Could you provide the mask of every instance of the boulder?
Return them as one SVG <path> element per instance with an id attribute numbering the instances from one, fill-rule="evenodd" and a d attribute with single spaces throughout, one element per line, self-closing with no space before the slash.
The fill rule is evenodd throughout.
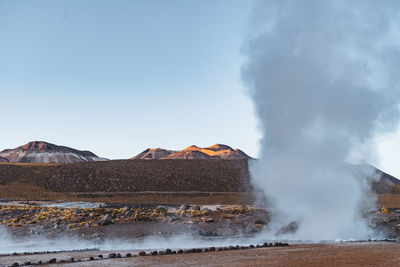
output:
<path id="1" fill-rule="evenodd" d="M 100 225 L 107 225 L 112 223 L 112 215 L 108 213 L 104 215 L 97 223 Z"/>
<path id="2" fill-rule="evenodd" d="M 189 209 L 189 205 L 187 204 L 182 204 L 179 209 L 181 210 L 185 210 Z"/>

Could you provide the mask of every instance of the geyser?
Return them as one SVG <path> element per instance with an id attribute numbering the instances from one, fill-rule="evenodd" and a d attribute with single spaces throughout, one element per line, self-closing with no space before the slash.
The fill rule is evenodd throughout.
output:
<path id="1" fill-rule="evenodd" d="M 253 182 L 263 190 L 276 212 L 274 223 L 279 227 L 293 221 L 299 221 L 299 228 L 294 237 L 308 240 L 361 239 L 369 236 L 368 226 L 361 220 L 358 212 L 365 187 L 362 180 L 351 172 L 344 162 L 357 163 L 374 159 L 375 147 L 373 140 L 377 133 L 394 129 L 398 122 L 400 34 L 399 11 L 400 1 L 375 1 L 371 0 L 337 1 L 308 0 L 304 1 L 270 0 L 257 2 L 252 14 L 249 33 L 243 49 L 246 59 L 242 72 L 243 79 L 255 106 L 263 136 L 261 143 L 262 148 L 260 158 L 251 171 Z"/>

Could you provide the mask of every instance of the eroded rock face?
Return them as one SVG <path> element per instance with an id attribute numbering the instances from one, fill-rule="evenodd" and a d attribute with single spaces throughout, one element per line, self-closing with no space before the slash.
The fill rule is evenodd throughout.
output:
<path id="1" fill-rule="evenodd" d="M 221 144 L 217 144 L 212 146 L 203 148 L 193 145 L 179 151 L 173 151 L 160 148 L 151 148 L 147 149 L 141 153 L 131 159 L 251 159 L 248 155 L 242 151 L 238 149 L 234 149 L 226 145 Z"/>
<path id="2" fill-rule="evenodd" d="M 9 160 L 7 158 L 1 157 L 0 158 L 0 162 L 9 162 Z"/>
<path id="3" fill-rule="evenodd" d="M 89 151 L 82 151 L 74 149 L 64 146 L 60 146 L 41 141 L 34 141 L 14 149 L 7 149 L 0 152 L 0 157 L 6 158 L 11 162 L 39 163 L 74 163 L 78 162 L 99 161 L 107 160 L 108 159 L 101 158 Z"/>
<path id="4" fill-rule="evenodd" d="M 159 159 L 167 157 L 171 154 L 175 152 L 176 151 L 172 151 L 160 148 L 149 148 L 132 158 L 130 159 Z"/>

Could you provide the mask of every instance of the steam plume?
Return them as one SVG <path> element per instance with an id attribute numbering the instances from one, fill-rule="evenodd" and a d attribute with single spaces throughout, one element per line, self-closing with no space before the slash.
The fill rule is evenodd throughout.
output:
<path id="1" fill-rule="evenodd" d="M 357 209 L 363 190 L 359 180 L 345 167 L 344 162 L 361 162 L 373 159 L 375 148 L 372 140 L 377 133 L 390 130 L 396 126 L 399 118 L 398 106 L 400 34 L 399 11 L 400 1 L 355 0 L 351 1 L 319 0 L 270 0 L 259 2 L 254 9 L 250 31 L 244 49 L 246 60 L 242 73 L 243 78 L 253 100 L 263 133 L 261 158 L 252 169 L 252 176 L 256 184 L 262 188 L 282 216 L 276 219 L 286 221 L 297 220 L 301 223 L 296 237 L 309 239 L 365 238 L 368 233 L 366 226 L 357 220 Z"/>

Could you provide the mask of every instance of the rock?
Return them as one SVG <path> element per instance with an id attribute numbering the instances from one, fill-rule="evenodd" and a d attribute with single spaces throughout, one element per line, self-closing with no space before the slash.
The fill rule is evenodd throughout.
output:
<path id="1" fill-rule="evenodd" d="M 152 254 L 150 255 L 158 255 L 158 251 L 154 251 L 150 253 Z"/>
<path id="2" fill-rule="evenodd" d="M 137 254 L 140 256 L 146 256 L 146 252 L 144 251 L 142 251 Z"/>
<path id="3" fill-rule="evenodd" d="M 162 206 L 157 206 L 156 209 L 157 210 L 163 213 L 167 212 L 168 210 L 166 207 Z"/>
<path id="4" fill-rule="evenodd" d="M 203 232 L 204 231 L 199 230 L 199 235 L 204 236 L 217 236 L 219 235 L 211 231 L 207 231 Z"/>
<path id="5" fill-rule="evenodd" d="M 200 210 L 200 206 L 196 205 L 195 205 L 190 208 L 193 210 Z"/>
<path id="6" fill-rule="evenodd" d="M 298 228 L 299 227 L 298 222 L 293 221 L 286 226 L 282 227 L 279 231 L 275 233 L 275 235 L 279 235 L 283 234 L 292 233 L 296 232 Z"/>
<path id="7" fill-rule="evenodd" d="M 254 224 L 258 224 L 262 225 L 266 224 L 266 222 L 262 220 L 258 220 L 254 221 Z"/>
<path id="8" fill-rule="evenodd" d="M 127 213 L 129 209 L 130 208 L 126 206 L 122 208 L 121 213 Z"/>
<path id="9" fill-rule="evenodd" d="M 108 213 L 104 215 L 97 223 L 100 225 L 107 225 L 112 223 L 112 215 Z"/>
<path id="10" fill-rule="evenodd" d="M 56 263 L 57 260 L 55 259 L 57 258 L 53 258 L 48 261 L 49 264 Z"/>
<path id="11" fill-rule="evenodd" d="M 182 204 L 179 209 L 181 210 L 185 210 L 189 209 L 189 205 L 186 204 Z"/>
<path id="12" fill-rule="evenodd" d="M 172 250 L 170 249 L 166 249 L 165 252 L 166 255 L 168 255 L 172 253 Z"/>
<path id="13" fill-rule="evenodd" d="M 116 258 L 117 257 L 116 253 L 110 253 L 109 255 L 108 253 L 108 258 Z"/>

